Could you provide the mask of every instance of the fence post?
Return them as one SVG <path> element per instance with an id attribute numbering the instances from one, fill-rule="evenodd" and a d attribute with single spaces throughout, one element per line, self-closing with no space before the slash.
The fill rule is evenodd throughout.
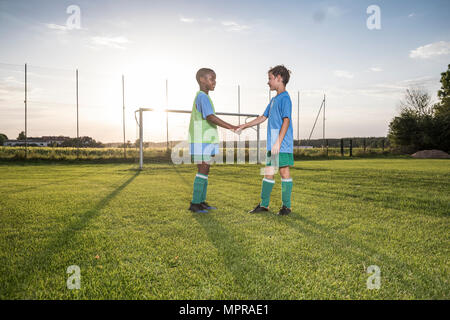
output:
<path id="1" fill-rule="evenodd" d="M 383 137 L 382 142 L 382 150 L 384 153 L 385 142 Z"/>
<path id="2" fill-rule="evenodd" d="M 326 139 L 326 155 L 328 158 L 328 139 Z"/>
<path id="3" fill-rule="evenodd" d="M 349 156 L 352 157 L 352 139 L 350 139 L 349 144 L 350 142 L 349 147 Z"/>
<path id="4" fill-rule="evenodd" d="M 341 137 L 340 142 L 341 156 L 344 157 L 344 143 L 342 138 Z"/>
<path id="5" fill-rule="evenodd" d="M 363 141 L 364 153 L 366 153 L 366 138 L 364 138 Z"/>

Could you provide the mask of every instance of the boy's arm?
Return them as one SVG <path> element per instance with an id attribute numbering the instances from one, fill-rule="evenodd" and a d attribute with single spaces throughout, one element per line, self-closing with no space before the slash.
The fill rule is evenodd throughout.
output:
<path id="1" fill-rule="evenodd" d="M 283 123 L 279 133 L 278 137 L 276 141 L 272 147 L 271 152 L 273 154 L 278 154 L 281 146 L 281 142 L 282 142 L 287 131 L 289 126 L 289 122 L 290 122 L 289 118 L 283 118 Z"/>
<path id="2" fill-rule="evenodd" d="M 257 125 L 264 122 L 267 118 L 266 116 L 262 115 L 260 116 L 259 116 L 255 119 L 247 123 L 245 123 L 239 126 L 239 131 L 243 130 L 250 127 Z"/>
<path id="3" fill-rule="evenodd" d="M 233 130 L 235 130 L 239 128 L 238 126 L 235 126 L 228 123 L 222 120 L 215 115 L 213 114 L 211 114 L 206 117 L 206 120 L 210 122 L 226 129 Z"/>

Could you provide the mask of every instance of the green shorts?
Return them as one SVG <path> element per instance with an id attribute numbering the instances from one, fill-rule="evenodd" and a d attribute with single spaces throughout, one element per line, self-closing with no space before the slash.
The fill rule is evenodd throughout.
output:
<path id="1" fill-rule="evenodd" d="M 278 157 L 274 156 L 272 160 L 271 151 L 267 151 L 266 166 L 282 167 L 289 166 L 293 166 L 294 162 L 293 153 L 279 153 Z"/>

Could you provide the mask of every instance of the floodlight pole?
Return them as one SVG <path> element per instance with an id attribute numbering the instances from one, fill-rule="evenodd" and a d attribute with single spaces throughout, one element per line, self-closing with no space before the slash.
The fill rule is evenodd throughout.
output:
<path id="1" fill-rule="evenodd" d="M 122 86 L 123 104 L 123 132 L 124 150 L 124 157 L 126 160 L 126 144 L 125 127 L 125 99 L 124 82 L 124 75 L 122 75 Z"/>
<path id="2" fill-rule="evenodd" d="M 142 109 L 139 109 L 139 135 L 140 153 L 140 170 L 144 169 L 143 168 L 143 113 Z"/>
<path id="3" fill-rule="evenodd" d="M 299 122 L 300 106 L 300 93 L 298 90 L 298 104 L 297 121 L 297 132 L 298 146 L 300 146 L 299 128 Z"/>
<path id="4" fill-rule="evenodd" d="M 77 123 L 77 159 L 79 155 L 80 138 L 79 140 L 79 99 L 78 84 L 78 80 L 79 78 L 78 73 L 78 69 L 76 69 L 76 105 Z"/>
<path id="5" fill-rule="evenodd" d="M 166 113 L 166 146 L 167 152 L 169 149 L 169 138 L 168 121 L 168 113 Z M 168 109 L 168 79 L 166 79 L 166 109 Z"/>
<path id="6" fill-rule="evenodd" d="M 27 158 L 27 65 L 25 62 L 25 97 L 24 101 L 25 109 L 25 158 Z"/>
<path id="7" fill-rule="evenodd" d="M 323 146 L 325 146 L 325 105 L 326 99 L 325 101 L 326 97 L 324 93 L 323 106 Z"/>

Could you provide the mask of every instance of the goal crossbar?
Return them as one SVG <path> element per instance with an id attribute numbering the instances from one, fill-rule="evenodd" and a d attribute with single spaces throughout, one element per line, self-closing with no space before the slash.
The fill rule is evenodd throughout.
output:
<path id="1" fill-rule="evenodd" d="M 177 113 L 185 113 L 189 114 L 192 112 L 188 110 L 164 109 L 145 108 L 140 108 L 134 112 L 136 121 L 139 126 L 139 165 L 140 169 L 143 169 L 144 152 L 143 133 L 143 112 L 154 112 Z M 215 115 L 232 116 L 239 116 L 246 117 L 246 119 L 256 117 L 260 116 L 257 114 L 230 113 L 228 112 L 216 112 Z M 258 123 L 256 131 L 257 133 L 257 163 L 260 164 L 260 126 Z M 136 113 L 139 113 L 139 122 L 136 117 Z"/>

